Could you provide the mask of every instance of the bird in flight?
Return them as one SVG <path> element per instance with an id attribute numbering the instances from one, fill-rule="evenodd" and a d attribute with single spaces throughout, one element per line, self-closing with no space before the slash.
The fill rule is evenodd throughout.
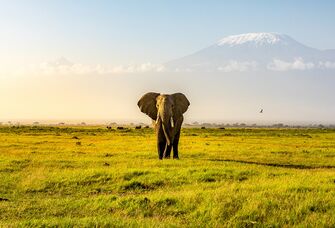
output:
<path id="1" fill-rule="evenodd" d="M 260 113 L 263 113 L 263 109 L 262 110 L 261 108 Z"/>

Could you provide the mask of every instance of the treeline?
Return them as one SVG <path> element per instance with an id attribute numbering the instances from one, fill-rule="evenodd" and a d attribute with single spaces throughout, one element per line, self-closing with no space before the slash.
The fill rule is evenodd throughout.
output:
<path id="1" fill-rule="evenodd" d="M 182 127 L 189 128 L 219 128 L 223 129 L 228 128 L 313 128 L 318 129 L 322 128 L 329 129 L 335 129 L 335 124 L 286 124 L 282 123 L 268 124 L 260 124 L 252 123 L 254 124 L 238 123 L 239 122 L 233 123 L 205 123 L 194 122 L 192 123 L 184 123 Z M 68 123 L 62 122 L 55 124 L 45 124 L 37 122 L 33 122 L 30 124 L 22 124 L 18 122 L 13 123 L 9 121 L 7 122 L 0 122 L 0 126 L 36 126 L 34 127 L 41 126 L 50 126 L 48 127 L 57 126 L 105 126 L 109 129 L 120 129 L 133 128 L 137 129 L 146 128 L 150 128 L 153 126 L 143 123 L 136 124 L 132 123 L 120 124 L 115 122 L 104 124 L 93 124 L 82 122 L 76 124 L 74 123 Z"/>
<path id="2" fill-rule="evenodd" d="M 202 123 L 194 122 L 192 123 L 186 123 L 185 122 L 184 127 L 195 128 L 330 128 L 334 129 L 335 128 L 335 124 L 323 125 L 325 124 L 306 124 L 302 125 L 294 124 L 285 124 L 281 123 L 269 124 L 259 124 L 253 123 L 255 124 L 237 123 Z"/>

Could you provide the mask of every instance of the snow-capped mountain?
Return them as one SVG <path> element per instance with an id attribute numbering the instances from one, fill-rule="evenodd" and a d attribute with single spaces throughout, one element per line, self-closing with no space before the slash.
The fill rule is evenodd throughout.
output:
<path id="1" fill-rule="evenodd" d="M 226 72 L 235 71 L 260 70 L 276 70 L 280 71 L 287 70 L 324 69 L 335 69 L 335 50 L 326 50 L 324 51 L 309 47 L 298 42 L 289 36 L 284 34 L 274 33 L 266 33 L 249 33 L 224 37 L 214 44 L 193 54 L 167 63 L 165 65 L 167 69 L 179 71 L 222 71 Z"/>
<path id="2" fill-rule="evenodd" d="M 288 45 L 291 41 L 292 43 L 292 39 L 286 35 L 275 33 L 246 33 L 248 34 L 235 35 L 226 37 L 218 41 L 217 44 L 219 46 L 229 45 L 230 47 L 245 44 L 257 46 L 272 45 L 277 44 Z"/>

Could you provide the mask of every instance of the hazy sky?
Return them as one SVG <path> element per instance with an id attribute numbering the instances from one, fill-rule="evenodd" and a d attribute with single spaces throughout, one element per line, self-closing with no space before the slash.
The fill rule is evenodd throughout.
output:
<path id="1" fill-rule="evenodd" d="M 206 102 L 199 94 L 208 92 L 198 83 L 197 89 L 189 90 L 187 81 L 166 80 L 167 76 L 157 75 L 143 76 L 147 70 L 160 71 L 160 64 L 187 55 L 212 44 L 224 36 L 250 32 L 261 32 L 266 31 L 284 33 L 309 46 L 321 49 L 335 49 L 335 1 L 289 1 L 214 1 L 168 0 L 164 1 L 144 0 L 95 1 L 41 0 L 0 0 L 0 119 L 22 118 L 35 119 L 100 119 L 119 119 L 148 120 L 137 110 L 136 103 L 140 95 L 149 90 L 167 92 L 184 92 L 193 98 L 193 108 L 188 115 L 191 120 L 204 119 L 218 120 L 235 119 L 242 120 L 246 119 L 257 120 L 258 116 L 250 116 L 239 107 L 234 107 L 234 100 L 225 101 L 223 109 L 215 113 L 216 103 Z M 275 114 L 269 116 L 264 120 L 279 121 L 284 116 L 283 120 L 299 120 L 299 113 L 292 112 L 285 115 Z M 249 108 L 256 112 L 263 102 L 255 101 L 255 106 Z M 204 105 L 215 112 L 204 115 Z M 211 91 L 211 96 L 220 99 L 224 94 L 216 94 Z M 226 96 L 233 96 L 235 88 L 224 88 L 233 92 Z M 139 75 L 127 75 L 132 72 L 141 72 Z M 208 85 L 208 91 L 215 87 Z M 307 121 L 318 115 L 311 115 Z M 248 98 L 248 93 L 244 91 L 244 96 Z M 208 79 L 202 78 L 202 84 Z M 263 103 L 272 103 L 265 99 Z M 54 67 L 62 66 L 55 71 Z M 328 114 L 327 121 L 331 120 Z M 330 106 L 326 101 L 325 106 Z M 251 103 L 246 100 L 245 104 Z"/>
<path id="2" fill-rule="evenodd" d="M 249 32 L 260 32 L 264 31 L 277 32 L 288 34 L 300 42 L 313 47 L 323 49 L 335 48 L 335 31 L 334 27 L 335 15 L 335 1 L 296 0 L 266 1 L 213 1 L 169 0 L 163 1 L 145 0 L 93 1 L 83 0 L 79 1 L 57 0 L 13 0 L 9 1 L 3 0 L 0 4 L 0 55 L 2 61 L 14 63 L 30 63 L 48 61 L 63 56 L 75 62 L 116 65 L 121 64 L 150 62 L 161 63 L 189 54 L 213 43 L 224 36 Z"/>

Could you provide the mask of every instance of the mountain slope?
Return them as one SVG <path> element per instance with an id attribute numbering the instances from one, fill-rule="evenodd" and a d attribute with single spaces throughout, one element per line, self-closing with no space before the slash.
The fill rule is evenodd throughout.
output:
<path id="1" fill-rule="evenodd" d="M 313 65 L 313 68 L 324 68 L 326 62 L 335 63 L 335 50 L 331 50 L 323 51 L 303 45 L 287 35 L 276 33 L 248 33 L 245 34 L 230 36 L 223 38 L 216 43 L 208 47 L 188 56 L 169 62 L 165 64 L 166 68 L 171 70 L 212 71 L 226 71 L 241 70 L 239 71 L 266 69 L 274 69 L 272 64 L 285 63 L 289 63 L 294 64 L 294 62 L 299 61 L 305 64 Z"/>

